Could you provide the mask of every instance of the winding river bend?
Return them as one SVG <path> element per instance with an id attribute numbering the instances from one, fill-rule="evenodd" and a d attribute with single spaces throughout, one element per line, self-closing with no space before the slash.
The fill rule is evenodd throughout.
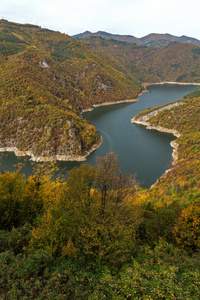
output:
<path id="1" fill-rule="evenodd" d="M 165 171 L 171 167 L 172 155 L 172 149 L 169 143 L 176 138 L 172 134 L 162 133 L 155 130 L 146 130 L 145 127 L 135 124 L 131 124 L 131 118 L 138 114 L 142 110 L 171 102 L 182 98 L 187 94 L 194 90 L 197 86 L 191 85 L 162 84 L 164 85 L 156 85 L 148 86 L 148 92 L 141 95 L 138 102 L 118 104 L 98 107 L 92 111 L 83 113 L 83 117 L 90 121 L 97 129 L 103 137 L 103 144 L 89 156 L 87 160 L 88 163 L 95 164 L 96 157 L 106 155 L 106 153 L 113 151 L 117 154 L 120 161 L 122 171 L 128 173 L 134 174 L 143 187 L 150 187 Z M 39 164 L 30 162 L 27 158 L 21 157 L 17 157 L 11 152 L 0 153 L 1 158 L 0 171 L 7 170 L 11 171 L 15 169 L 13 166 L 20 162 L 25 162 L 25 166 L 22 172 L 27 175 L 31 174 L 34 164 Z M 81 162 L 57 162 L 60 171 L 63 175 L 67 174 L 68 170 L 75 166 L 79 166 Z"/>

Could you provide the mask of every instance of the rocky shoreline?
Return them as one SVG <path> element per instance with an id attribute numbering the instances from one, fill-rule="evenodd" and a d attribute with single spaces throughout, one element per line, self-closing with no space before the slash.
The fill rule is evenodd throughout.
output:
<path id="1" fill-rule="evenodd" d="M 36 156 L 30 151 L 21 151 L 15 147 L 2 147 L 0 148 L 0 152 L 14 152 L 16 156 L 31 156 L 30 160 L 35 162 L 56 161 L 54 160 L 63 161 L 85 161 L 89 155 L 91 153 L 95 150 L 101 145 L 103 141 L 102 136 L 100 136 L 100 138 L 98 142 L 92 146 L 89 150 L 85 152 L 85 154 L 81 156 L 77 155 L 57 155 L 46 157 L 40 156 Z M 172 82 L 162 81 L 164 82 L 150 83 L 144 83 L 141 85 L 145 88 L 144 89 L 141 93 L 139 93 L 137 98 L 133 99 L 128 99 L 122 100 L 115 102 L 110 102 L 95 104 L 90 108 L 82 110 L 80 114 L 81 116 L 84 112 L 91 111 L 96 107 L 105 106 L 119 104 L 123 103 L 136 102 L 140 99 L 139 98 L 143 93 L 148 92 L 147 86 L 154 85 L 170 84 L 187 85 L 200 85 L 200 83 L 193 83 Z M 143 119 L 143 120 L 132 118 L 131 122 L 147 126 L 147 129 L 155 129 L 160 131 L 165 132 L 171 133 L 178 137 L 180 134 L 175 131 L 160 127 L 153 127 L 147 122 L 148 121 Z M 170 109 L 172 104 L 170 104 L 168 109 Z M 160 108 L 163 109 L 167 109 L 165 106 L 164 108 Z"/>
<path id="2" fill-rule="evenodd" d="M 154 187 L 162 177 L 163 177 L 169 172 L 170 172 L 177 163 L 178 161 L 178 146 L 179 146 L 177 142 L 176 141 L 172 141 L 171 140 L 170 145 L 173 149 L 172 156 L 172 168 L 166 170 L 163 175 L 158 178 L 156 182 L 152 185 L 151 186 L 150 188 Z"/>
<path id="3" fill-rule="evenodd" d="M 101 144 L 103 140 L 101 134 L 98 142 L 96 143 L 87 151 L 85 153 L 83 156 L 75 155 L 57 155 L 46 157 L 48 156 L 36 156 L 30 151 L 21 151 L 16 147 L 2 147 L 0 148 L 0 152 L 14 152 L 14 153 L 17 157 L 24 156 L 30 156 L 30 161 L 39 162 L 51 162 L 56 160 L 59 161 L 77 161 L 81 162 L 82 161 L 86 161 L 88 155 L 98 148 Z"/>
<path id="4" fill-rule="evenodd" d="M 56 161 L 54 160 L 63 161 L 78 161 L 76 162 L 86 161 L 87 157 L 94 151 L 102 144 L 103 140 L 102 136 L 100 135 L 99 141 L 96 143 L 81 156 L 77 155 L 64 155 L 44 156 L 35 156 L 30 150 L 26 151 L 20 151 L 17 147 L 13 146 L 10 146 L 0 147 L 0 152 L 14 152 L 14 153 L 17 157 L 24 156 L 30 156 L 30 161 L 39 162 Z M 97 107 L 118 104 L 123 103 L 136 102 L 139 100 L 139 96 L 144 92 L 146 92 L 146 90 L 141 92 L 138 96 L 138 98 L 121 100 L 116 102 L 109 102 L 97 104 L 93 104 L 92 108 L 86 109 L 81 111 L 80 115 L 85 112 L 90 111 Z"/>
<path id="5" fill-rule="evenodd" d="M 155 130 L 162 132 L 174 134 L 173 135 L 178 138 L 182 135 L 179 132 L 173 129 L 169 129 L 164 127 L 158 126 L 153 126 L 148 122 L 147 121 L 151 118 L 156 115 L 160 112 L 166 109 L 170 109 L 184 104 L 183 100 L 169 105 L 167 105 L 159 109 L 155 110 L 154 111 L 139 118 L 134 117 L 131 119 L 131 123 L 137 124 L 141 125 L 146 126 L 146 129 Z M 171 140 L 170 145 L 173 149 L 172 156 L 172 167 L 176 165 L 178 161 L 178 144 L 176 141 L 172 141 Z M 168 168 L 165 172 L 151 187 L 155 186 L 159 179 L 161 178 L 170 171 L 173 169 L 171 167 L 169 170 Z"/>
<path id="6" fill-rule="evenodd" d="M 173 107 L 177 107 L 184 104 L 184 101 L 180 101 L 176 102 L 169 104 L 166 105 L 149 113 L 138 118 L 137 117 L 133 117 L 131 120 L 131 123 L 135 123 L 145 125 L 149 127 L 151 127 L 149 122 L 147 122 L 149 119 L 155 116 L 159 113 L 167 109 L 167 110 L 173 108 Z M 153 128 L 146 128 L 149 129 L 155 129 Z"/>
<path id="7" fill-rule="evenodd" d="M 126 103 L 130 103 L 139 101 L 139 96 L 140 96 L 145 92 L 147 91 L 145 90 L 146 91 L 142 91 L 138 96 L 138 98 L 132 99 L 118 100 L 120 101 L 114 102 L 108 102 L 96 104 L 93 104 L 91 108 L 85 109 L 82 110 L 80 114 L 81 115 L 85 112 L 91 111 L 96 108 L 99 107 L 112 105 Z"/>
<path id="8" fill-rule="evenodd" d="M 175 82 L 162 81 L 164 82 L 149 83 L 144 83 L 142 84 L 145 89 L 146 89 L 147 86 L 156 85 L 172 84 L 173 86 L 173 84 L 176 85 L 200 85 L 200 83 L 188 82 L 190 83 L 179 82 L 173 81 Z"/>

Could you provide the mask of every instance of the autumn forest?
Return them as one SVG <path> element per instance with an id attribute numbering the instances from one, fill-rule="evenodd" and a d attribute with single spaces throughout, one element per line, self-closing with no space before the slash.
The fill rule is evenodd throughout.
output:
<path id="1" fill-rule="evenodd" d="M 90 109 L 96 104 L 136 99 L 145 88 L 144 83 L 167 81 L 200 83 L 200 47 L 191 43 L 173 42 L 145 45 L 123 42 L 97 36 L 88 36 L 77 40 L 64 34 L 28 24 L 23 25 L 0 20 L 0 148 L 12 148 L 44 161 L 51 157 L 51 162 L 38 165 L 30 177 L 23 176 L 23 166 L 19 164 L 15 172 L 3 171 L 0 175 L 0 299 L 200 299 L 200 138 L 200 88 L 180 100 L 181 104 L 162 111 L 147 121 L 152 126 L 176 130 L 179 134 L 176 140 L 178 147 L 178 157 L 171 170 L 165 174 L 149 189 L 142 188 L 132 175 L 122 173 L 117 155 L 112 152 L 103 157 L 98 157 L 94 166 L 84 163 L 79 167 L 73 168 L 65 178 L 53 176 L 56 171 L 55 160 L 59 158 L 77 160 L 84 159 L 94 146 L 101 142 L 100 135 L 94 126 L 81 117 L 81 112 L 85 109 Z M 136 119 L 146 115 L 155 109 L 150 109 L 139 114 Z"/>

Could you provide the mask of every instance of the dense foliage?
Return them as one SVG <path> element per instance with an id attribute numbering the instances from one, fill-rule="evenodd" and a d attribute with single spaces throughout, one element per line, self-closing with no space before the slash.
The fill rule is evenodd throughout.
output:
<path id="1" fill-rule="evenodd" d="M 36 170 L 35 174 L 26 179 L 18 172 L 12 173 L 6 172 L 0 175 L 0 234 L 1 288 L 0 293 L 3 299 L 142 299 L 200 299 L 200 271 L 199 256 L 200 242 L 199 238 L 200 228 L 200 197 L 199 124 L 198 120 L 200 98 L 187 98 L 184 105 L 161 112 L 150 120 L 151 124 L 177 129 L 181 134 L 179 140 L 179 162 L 149 190 L 141 189 L 130 176 L 121 173 L 118 159 L 114 153 L 98 158 L 95 166 L 84 164 L 79 168 L 71 169 L 66 180 L 52 180 L 52 170 L 47 167 Z"/>
<path id="2" fill-rule="evenodd" d="M 198 89 L 183 100 L 185 104 L 161 112 L 148 121 L 153 125 L 176 129 L 181 135 L 178 139 L 178 163 L 148 190 L 140 188 L 131 176 L 121 173 L 118 158 L 113 152 L 98 158 L 95 166 L 84 164 L 79 168 L 72 169 L 65 179 L 54 177 L 55 167 L 47 163 L 35 169 L 34 174 L 27 178 L 23 175 L 23 165 L 14 173 L 6 172 L 0 174 L 0 299 L 7 299 L 195 299 L 200 299 L 200 161 L 199 157 L 200 141 L 199 113 L 200 95 Z M 98 55 L 88 50 L 78 42 L 63 34 L 42 29 L 37 26 L 1 22 L 0 33 L 0 100 L 1 146 L 16 146 L 22 150 L 30 149 L 37 155 L 67 154 L 80 155 L 98 141 L 99 137 L 96 129 L 78 115 L 83 108 L 91 107 L 92 103 L 117 100 L 136 96 L 142 87 L 134 81 L 132 73 L 142 80 L 172 78 L 170 72 L 182 77 L 187 70 L 184 80 L 191 79 L 189 71 L 193 68 L 198 76 L 199 50 L 193 45 L 181 46 L 175 44 L 161 50 L 119 43 L 113 48 L 110 41 L 97 40 Z M 173 66 L 168 64 L 172 53 L 181 61 L 176 73 Z M 137 59 L 131 62 L 132 53 L 137 53 Z M 127 49 L 126 56 L 122 55 L 122 48 Z M 108 43 L 104 48 L 102 53 L 102 43 Z M 187 58 L 189 54 L 190 66 Z M 165 72 L 169 75 L 161 76 Z"/>
<path id="3" fill-rule="evenodd" d="M 199 82 L 200 74 L 200 49 L 197 45 L 182 43 L 172 43 L 163 48 L 142 46 L 140 45 L 130 44 L 123 42 L 94 37 L 87 37 L 80 40 L 90 49 L 101 54 L 107 53 L 114 58 L 114 62 L 116 65 L 116 60 L 122 65 L 127 68 L 132 76 L 141 82 L 159 82 L 163 81 L 192 82 Z"/>
<path id="4" fill-rule="evenodd" d="M 0 26 L 0 100 L 1 107 L 0 116 L 0 130 L 1 142 L 0 147 L 16 147 L 22 151 L 30 151 L 34 156 L 58 158 L 60 156 L 77 159 L 87 153 L 95 143 L 100 142 L 99 135 L 94 127 L 80 117 L 80 112 L 86 108 L 91 108 L 93 104 L 105 102 L 136 98 L 142 87 L 134 79 L 119 71 L 84 46 L 67 35 L 30 25 L 23 25 L 1 21 Z"/>

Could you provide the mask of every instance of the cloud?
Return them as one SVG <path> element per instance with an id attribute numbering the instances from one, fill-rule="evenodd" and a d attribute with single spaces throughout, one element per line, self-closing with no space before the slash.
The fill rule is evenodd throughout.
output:
<path id="1" fill-rule="evenodd" d="M 86 30 L 95 31 L 102 30 L 122 34 L 129 34 L 140 37 L 152 32 L 163 33 L 170 33 L 176 35 L 189 35 L 200 39 L 200 27 L 199 22 L 200 0 L 170 0 L 166 1 L 154 0 L 87 0 L 34 0 L 8 0 L 1 1 L 0 8 L 3 17 L 11 21 L 23 23 L 32 23 L 47 27 L 54 30 L 58 30 L 72 35 Z"/>

